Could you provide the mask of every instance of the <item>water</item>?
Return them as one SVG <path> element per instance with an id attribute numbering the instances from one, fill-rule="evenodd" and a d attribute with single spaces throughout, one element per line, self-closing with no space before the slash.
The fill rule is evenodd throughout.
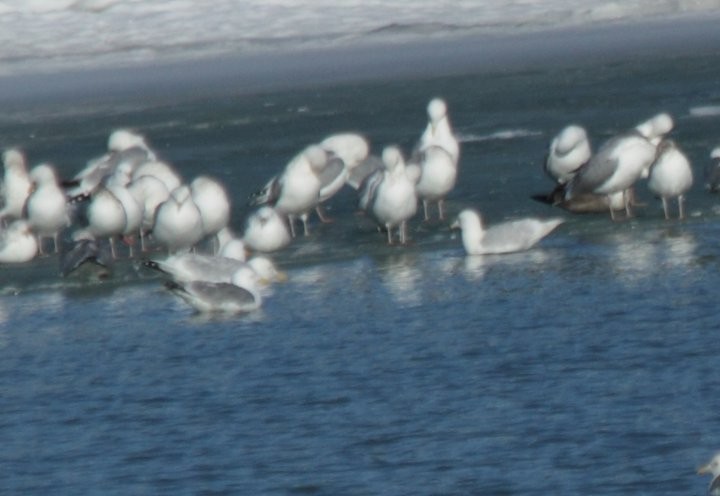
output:
<path id="1" fill-rule="evenodd" d="M 122 125 L 136 128 L 189 179 L 202 172 L 224 180 L 233 198 L 233 225 L 239 230 L 248 211 L 244 200 L 301 148 L 335 131 L 356 130 L 366 133 L 378 153 L 384 144 L 397 143 L 408 151 L 424 127 L 426 101 L 439 94 L 447 99 L 454 127 L 462 138 L 460 182 L 448 202 L 450 217 L 466 206 L 481 208 L 489 223 L 527 215 L 563 215 L 568 221 L 531 252 L 503 256 L 465 257 L 458 236 L 442 223 L 412 222 L 410 247 L 389 247 L 366 219 L 356 215 L 353 191 L 344 191 L 329 203 L 332 225 L 311 224 L 312 233 L 273 257 L 288 274 L 257 313 L 231 318 L 201 318 L 163 289 L 161 280 L 135 261 L 121 260 L 108 281 L 84 271 L 61 279 L 54 256 L 0 270 L 0 487 L 4 494 L 488 494 L 703 494 L 708 481 L 693 473 L 718 447 L 715 338 L 720 226 L 717 197 L 703 190 L 702 172 L 720 135 L 717 53 L 707 52 L 674 57 L 620 57 L 612 63 L 470 71 L 460 74 L 307 86 L 285 91 L 247 93 L 234 88 L 198 99 L 99 98 L 11 108 L 0 119 L 0 146 L 22 145 L 33 164 L 50 159 L 67 175 L 103 151 L 109 130 Z M 539 168 L 550 139 L 565 123 L 579 122 L 588 128 L 593 144 L 664 109 L 677 121 L 673 136 L 692 160 L 697 183 L 688 196 L 689 220 L 664 222 L 661 205 L 640 185 L 643 207 L 634 220 L 612 223 L 606 215 L 571 215 L 529 199 L 553 187 Z"/>

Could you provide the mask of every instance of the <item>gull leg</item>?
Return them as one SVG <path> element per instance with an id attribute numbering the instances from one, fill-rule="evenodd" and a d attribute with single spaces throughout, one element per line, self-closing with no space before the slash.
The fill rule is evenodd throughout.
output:
<path id="1" fill-rule="evenodd" d="M 633 216 L 631 206 L 631 201 L 629 193 L 629 190 L 624 190 L 623 193 L 623 201 L 625 208 L 626 213 L 626 217 L 629 218 Z"/>
<path id="2" fill-rule="evenodd" d="M 610 212 L 611 220 L 615 221 L 615 214 L 613 209 L 610 195 L 607 195 L 607 199 Z"/>
<path id="3" fill-rule="evenodd" d="M 290 229 L 291 237 L 294 238 L 296 237 L 295 226 L 294 227 L 295 220 L 294 216 L 288 215 L 288 221 Z"/>
<path id="4" fill-rule="evenodd" d="M 391 245 L 393 244 L 392 237 L 392 230 L 390 225 L 388 224 L 386 224 L 386 228 L 388 237 L 388 244 Z"/>
<path id="5" fill-rule="evenodd" d="M 308 224 L 308 215 L 309 214 L 305 213 L 301 215 L 301 219 L 303 224 L 304 233 L 304 237 L 309 235 Z"/>
<path id="6" fill-rule="evenodd" d="M 441 198 L 438 202 L 438 206 L 439 220 L 441 220 L 441 221 L 445 219 L 444 212 L 444 200 L 442 199 Z"/>
<path id="7" fill-rule="evenodd" d="M 684 204 L 685 200 L 684 195 L 679 195 L 678 197 L 678 201 L 679 219 L 684 219 L 685 217 L 685 213 Z"/>
<path id="8" fill-rule="evenodd" d="M 427 200 L 423 200 L 424 219 L 425 221 L 429 221 L 430 217 L 429 218 L 428 206 L 428 202 Z"/>
<path id="9" fill-rule="evenodd" d="M 667 199 L 664 197 L 662 197 L 663 211 L 664 211 L 665 219 L 668 220 L 670 219 L 669 213 L 669 209 Z"/>

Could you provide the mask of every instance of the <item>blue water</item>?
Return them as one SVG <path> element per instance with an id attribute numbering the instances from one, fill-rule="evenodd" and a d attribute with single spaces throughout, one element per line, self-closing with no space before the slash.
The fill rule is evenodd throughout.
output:
<path id="1" fill-rule="evenodd" d="M 239 232 L 248 210 L 244 200 L 307 144 L 339 131 L 356 130 L 367 134 L 376 153 L 391 142 L 409 149 L 424 127 L 426 101 L 439 94 L 447 99 L 454 127 L 463 139 L 460 180 L 447 205 L 451 217 L 467 205 L 481 209 L 490 223 L 526 215 L 563 215 L 568 221 L 532 251 L 505 256 L 465 257 L 459 238 L 443 223 L 412 222 L 409 247 L 389 247 L 368 220 L 356 214 L 354 192 L 345 190 L 328 204 L 334 224 L 311 224 L 312 233 L 274 256 L 290 280 L 275 287 L 260 311 L 242 317 L 204 318 L 165 291 L 161 280 L 135 260 L 120 260 L 107 281 L 86 270 L 61 279 L 55 256 L 0 270 L 0 491 L 4 494 L 386 494 L 703 494 L 708 481 L 693 473 L 719 446 L 715 307 L 720 283 L 720 200 L 703 189 L 703 170 L 720 135 L 720 116 L 695 117 L 689 110 L 720 103 L 720 58 L 712 52 L 670 58 L 630 56 L 596 66 L 588 62 L 558 69 L 473 70 L 463 74 L 314 86 L 273 93 L 246 93 L 234 88 L 201 98 L 99 98 L 17 106 L 0 117 L 0 146 L 22 145 L 33 164 L 50 159 L 68 176 L 103 150 L 108 133 L 117 126 L 135 127 L 189 179 L 203 172 L 224 180 L 233 197 L 233 224 Z M 549 140 L 563 126 L 573 121 L 587 126 L 594 145 L 663 109 L 676 117 L 674 137 L 693 162 L 696 184 L 688 196 L 688 220 L 663 221 L 662 207 L 641 184 L 637 190 L 645 205 L 633 220 L 612 223 L 607 215 L 572 215 L 529 199 L 553 187 L 540 168 Z"/>

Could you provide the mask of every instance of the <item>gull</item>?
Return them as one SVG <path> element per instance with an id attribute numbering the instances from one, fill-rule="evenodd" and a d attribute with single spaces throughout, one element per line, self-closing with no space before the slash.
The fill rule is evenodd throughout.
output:
<path id="1" fill-rule="evenodd" d="M 140 229 L 141 250 L 145 252 L 145 237 L 147 233 L 151 231 L 155 221 L 155 217 L 158 206 L 167 200 L 170 196 L 170 192 L 164 182 L 152 175 L 143 175 L 132 180 L 127 188 L 141 208 L 142 214 Z"/>
<path id="2" fill-rule="evenodd" d="M 315 209 L 322 222 L 328 221 L 323 214 L 321 204 L 336 194 L 348 181 L 352 172 L 362 163 L 366 160 L 369 154 L 369 145 L 367 139 L 360 134 L 347 132 L 330 135 L 321 141 L 318 145 L 328 154 L 328 162 L 320 174 L 321 185 L 320 194 L 320 202 Z"/>
<path id="3" fill-rule="evenodd" d="M 485 229 L 483 226 L 480 214 L 476 211 L 471 209 L 462 210 L 452 227 L 461 229 L 462 241 L 467 255 L 502 254 L 528 250 L 565 221 L 560 218 L 543 219 L 527 218 L 504 222 Z"/>
<path id="4" fill-rule="evenodd" d="M 591 156 L 591 146 L 586 131 L 582 126 L 571 124 L 562 129 L 552 141 L 544 164 L 544 170 L 557 184 L 566 184 L 574 175 L 581 166 L 588 162 Z"/>
<path id="5" fill-rule="evenodd" d="M 247 256 L 247 249 L 243 240 L 235 236 L 229 227 L 226 226 L 217 233 L 218 248 L 217 255 L 238 260 L 246 260 Z"/>
<path id="6" fill-rule="evenodd" d="M 672 130 L 674 124 L 670 114 L 660 113 L 639 124 L 635 128 L 615 136 L 606 141 L 590 159 L 567 184 L 565 195 L 566 200 L 583 193 L 591 193 L 607 195 L 621 191 L 625 192 L 625 208 L 627 216 L 631 216 L 630 199 L 627 191 L 640 177 L 647 177 L 650 167 L 655 160 L 657 152 L 657 146 L 665 135 Z M 611 218 L 615 218 L 613 209 L 610 209 Z"/>
<path id="7" fill-rule="evenodd" d="M 23 209 L 28 198 L 31 192 L 32 184 L 27 171 L 25 156 L 19 149 L 12 148 L 7 150 L 3 153 L 4 175 L 2 185 L 0 188 L 0 197 L 4 202 L 3 207 L 0 211 L 0 219 L 7 219 L 12 220 L 21 218 L 23 214 Z"/>
<path id="8" fill-rule="evenodd" d="M 180 187 L 183 183 L 182 179 L 178 172 L 169 164 L 165 162 L 156 160 L 150 160 L 141 164 L 133 170 L 132 180 L 135 181 L 140 177 L 151 176 L 161 181 L 169 192 L 171 192 Z"/>
<path id="9" fill-rule="evenodd" d="M 712 479 L 708 488 L 708 494 L 715 496 L 720 496 L 720 453 L 718 453 L 707 463 L 697 469 L 697 473 L 699 475 L 712 474 Z"/>
<path id="10" fill-rule="evenodd" d="M 649 168 L 655 159 L 656 147 L 644 136 L 634 129 L 616 136 L 605 142 L 584 166 L 583 165 L 567 184 L 564 200 L 569 200 L 582 194 L 591 193 L 609 196 L 618 192 L 625 192 L 625 209 L 627 214 L 631 216 L 630 201 L 627 192 L 640 177 L 647 176 Z M 611 218 L 615 219 L 614 210 L 610 209 Z"/>
<path id="11" fill-rule="evenodd" d="M 231 282 L 233 274 L 243 267 L 250 267 L 256 274 L 258 281 L 264 284 L 286 280 L 286 275 L 278 269 L 269 258 L 261 255 L 253 257 L 247 261 L 213 255 L 209 255 L 193 253 L 182 253 L 169 256 L 163 260 L 149 260 L 143 263 L 146 267 L 156 270 L 167 275 L 177 282 L 201 281 L 218 283 L 223 282 Z"/>
<path id="12" fill-rule="evenodd" d="M 710 152 L 710 157 L 713 162 L 707 166 L 705 170 L 706 188 L 711 192 L 716 192 L 720 191 L 720 147 L 716 147 Z"/>
<path id="13" fill-rule="evenodd" d="M 152 233 L 155 241 L 172 253 L 180 251 L 190 251 L 204 236 L 201 213 L 193 201 L 188 186 L 184 185 L 173 191 L 167 200 L 158 206 Z"/>
<path id="14" fill-rule="evenodd" d="M 286 166 L 282 174 L 271 179 L 259 194 L 254 195 L 250 202 L 253 206 L 265 203 L 272 205 L 278 212 L 288 217 L 291 235 L 295 237 L 294 222 L 296 218 L 302 219 L 305 235 L 309 234 L 307 222 L 309 213 L 319 204 L 322 185 L 320 175 L 327 164 L 328 157 L 325 151 L 318 145 L 310 145 L 292 159 Z"/>
<path id="15" fill-rule="evenodd" d="M 67 191 L 69 196 L 89 195 L 102 185 L 107 178 L 112 175 L 120 164 L 128 164 L 132 170 L 148 161 L 156 160 L 155 154 L 147 144 L 143 136 L 133 131 L 126 129 L 118 129 L 112 133 L 108 139 L 108 152 L 102 156 L 89 161 L 86 167 L 65 184 L 72 187 Z"/>
<path id="16" fill-rule="evenodd" d="M 217 283 L 204 281 L 194 281 L 184 282 L 168 281 L 165 286 L 174 294 L 178 296 L 200 313 L 246 313 L 260 308 L 262 301 L 262 297 L 257 287 L 257 274 L 249 267 L 241 267 L 232 276 L 231 282 L 221 282 Z"/>
<path id="17" fill-rule="evenodd" d="M 288 224 L 285 218 L 270 206 L 264 205 L 248 216 L 242 238 L 245 245 L 249 250 L 267 253 L 278 251 L 290 244 L 292 238 Z"/>
<path id="18" fill-rule="evenodd" d="M 359 190 L 360 198 L 359 204 L 360 208 L 371 214 L 378 222 L 387 229 L 388 244 L 393 244 L 392 228 L 398 226 L 400 243 L 405 244 L 407 240 L 407 222 L 417 211 L 417 194 L 415 189 L 418 178 L 416 169 L 406 168 L 402 153 L 397 146 L 388 146 L 383 151 L 382 158 L 385 167 L 377 171 L 367 178 Z"/>
<path id="19" fill-rule="evenodd" d="M 42 239 L 48 236 L 53 237 L 55 252 L 58 252 L 58 239 L 60 231 L 70 224 L 70 218 L 68 213 L 66 195 L 59 186 L 55 170 L 50 164 L 41 164 L 30 170 L 30 178 L 34 185 L 34 190 L 30 195 L 26 203 L 26 215 L 31 228 L 38 238 L 38 247 L 40 254 L 43 254 L 42 245 Z"/>
<path id="20" fill-rule="evenodd" d="M 127 224 L 127 215 L 122 203 L 112 191 L 106 187 L 102 187 L 94 192 L 87 208 L 86 214 L 88 222 L 87 230 L 93 237 L 100 238 L 108 238 L 110 243 L 110 248 L 113 259 L 117 257 L 117 253 L 115 245 L 115 237 L 123 233 Z"/>
<path id="21" fill-rule="evenodd" d="M 679 218 L 683 219 L 685 215 L 684 210 L 684 195 L 691 187 L 693 183 L 693 178 L 691 166 L 687 157 L 678 147 L 674 141 L 666 139 L 659 144 L 656 159 L 649 172 L 648 187 L 652 192 L 660 197 L 662 201 L 665 218 L 670 219 L 668 199 L 677 198 Z"/>
<path id="22" fill-rule="evenodd" d="M 204 237 L 211 237 L 213 240 L 214 252 L 219 251 L 219 242 L 217 238 L 217 233 L 228 225 L 230 217 L 230 201 L 223 185 L 217 181 L 207 176 L 198 176 L 190 183 L 190 189 L 193 202 L 195 203 L 200 212 L 202 220 Z"/>
<path id="23" fill-rule="evenodd" d="M 38 242 L 26 220 L 20 219 L 10 223 L 7 228 L 0 230 L 0 263 L 9 264 L 29 262 L 38 254 Z"/>
<path id="24" fill-rule="evenodd" d="M 108 250 L 107 245 L 102 245 L 87 229 L 82 229 L 75 232 L 72 237 L 73 243 L 72 248 L 61 255 L 60 260 L 61 275 L 65 278 L 85 264 L 92 264 L 100 268 L 98 275 L 99 278 L 109 277 L 111 270 L 114 256 Z"/>
<path id="25" fill-rule="evenodd" d="M 452 130 L 447 113 L 447 106 L 444 100 L 439 98 L 434 98 L 429 103 L 427 107 L 429 122 L 421 137 L 411 162 L 420 166 L 420 177 L 416 187 L 418 196 L 422 200 L 425 220 L 429 220 L 428 206 L 430 202 L 436 202 L 438 206 L 438 213 L 440 221 L 444 219 L 443 205 L 445 197 L 454 188 L 457 178 L 457 171 L 459 156 L 459 143 Z"/>

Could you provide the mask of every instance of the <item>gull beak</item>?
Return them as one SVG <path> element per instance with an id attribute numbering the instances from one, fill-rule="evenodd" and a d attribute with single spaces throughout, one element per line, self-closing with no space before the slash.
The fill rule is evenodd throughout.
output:
<path id="1" fill-rule="evenodd" d="M 283 271 L 278 271 L 275 277 L 276 281 L 282 283 L 287 282 L 288 278 L 287 273 Z"/>
<path id="2" fill-rule="evenodd" d="M 697 474 L 699 475 L 703 475 L 707 474 L 711 472 L 710 465 L 709 463 L 699 467 L 697 470 Z"/>
<path id="3" fill-rule="evenodd" d="M 460 227 L 460 225 L 459 220 L 456 219 L 450 226 L 451 229 L 459 229 Z"/>

